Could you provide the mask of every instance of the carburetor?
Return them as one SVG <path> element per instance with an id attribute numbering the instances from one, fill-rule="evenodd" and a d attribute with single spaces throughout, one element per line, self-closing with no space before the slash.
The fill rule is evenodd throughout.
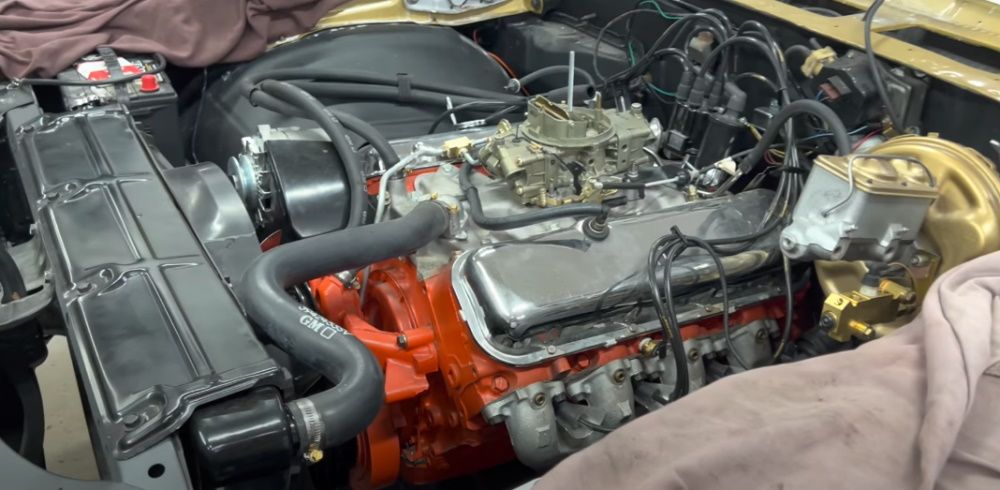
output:
<path id="1" fill-rule="evenodd" d="M 547 207 L 578 202 L 601 202 L 605 195 L 598 180 L 629 170 L 649 161 L 643 147 L 659 137 L 659 124 L 656 120 L 646 121 L 639 103 L 624 111 L 606 110 L 600 107 L 600 97 L 592 109 L 576 107 L 555 103 L 539 95 L 528 102 L 526 121 L 515 126 L 504 120 L 498 126 L 496 132 L 480 152 L 479 157 L 489 171 L 505 180 L 524 205 Z"/>

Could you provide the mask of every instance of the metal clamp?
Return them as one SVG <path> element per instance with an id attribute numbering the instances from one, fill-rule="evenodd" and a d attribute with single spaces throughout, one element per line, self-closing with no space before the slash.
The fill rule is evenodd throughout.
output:
<path id="1" fill-rule="evenodd" d="M 294 406 L 298 409 L 301 414 L 304 434 L 307 438 L 305 442 L 305 450 L 303 456 L 304 461 L 310 464 L 316 463 L 323 458 L 322 446 L 324 429 L 324 423 L 318 411 L 312 401 L 307 398 L 302 398 L 294 401 Z"/>

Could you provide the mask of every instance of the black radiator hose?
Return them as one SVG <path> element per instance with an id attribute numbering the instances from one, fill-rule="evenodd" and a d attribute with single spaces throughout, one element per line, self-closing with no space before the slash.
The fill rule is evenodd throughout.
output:
<path id="1" fill-rule="evenodd" d="M 259 256 L 250 266 L 236 290 L 249 318 L 281 348 L 294 358 L 316 370 L 334 384 L 334 388 L 286 403 L 300 436 L 300 445 L 304 452 L 329 448 L 349 440 L 366 429 L 380 410 L 385 397 L 383 373 L 378 361 L 362 343 L 342 328 L 295 301 L 285 289 L 319 276 L 362 267 L 380 261 L 408 254 L 441 236 L 448 228 L 449 212 L 438 203 L 424 202 L 416 206 L 412 212 L 397 220 L 332 232 L 281 245 Z"/>

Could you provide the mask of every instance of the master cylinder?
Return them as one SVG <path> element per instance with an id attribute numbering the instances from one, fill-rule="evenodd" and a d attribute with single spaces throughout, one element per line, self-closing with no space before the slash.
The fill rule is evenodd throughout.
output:
<path id="1" fill-rule="evenodd" d="M 937 196 L 938 190 L 934 177 L 925 165 L 915 158 L 903 156 L 858 154 L 844 157 L 824 156 L 817 158 L 793 213 L 793 221 L 781 234 L 781 248 L 788 257 L 800 260 L 867 260 L 890 262 L 906 258 L 912 253 L 912 247 L 931 204 Z"/>

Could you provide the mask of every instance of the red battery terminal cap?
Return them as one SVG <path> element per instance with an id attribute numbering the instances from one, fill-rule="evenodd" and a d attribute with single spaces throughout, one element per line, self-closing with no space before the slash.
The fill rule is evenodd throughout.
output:
<path id="1" fill-rule="evenodd" d="M 155 74 L 147 74 L 140 77 L 140 84 L 139 91 L 146 93 L 155 92 L 159 90 L 160 88 L 159 82 Z"/>

